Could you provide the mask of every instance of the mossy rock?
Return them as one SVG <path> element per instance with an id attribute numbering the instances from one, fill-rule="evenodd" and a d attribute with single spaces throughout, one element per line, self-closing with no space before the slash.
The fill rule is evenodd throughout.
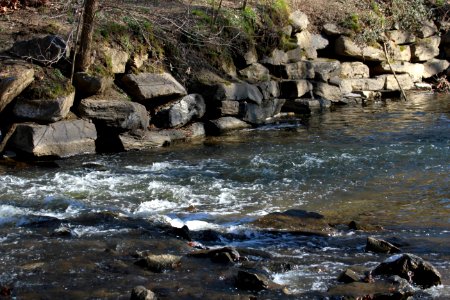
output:
<path id="1" fill-rule="evenodd" d="M 70 82 L 70 80 L 63 75 L 59 69 L 49 67 L 45 68 L 36 67 L 35 76 L 35 80 L 22 94 L 23 97 L 29 99 L 55 99 L 59 97 L 68 95 L 74 91 L 74 88 Z"/>

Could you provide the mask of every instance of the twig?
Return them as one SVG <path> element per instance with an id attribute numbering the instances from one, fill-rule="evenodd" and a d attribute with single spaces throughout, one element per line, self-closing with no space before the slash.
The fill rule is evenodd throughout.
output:
<path id="1" fill-rule="evenodd" d="M 74 43 L 74 52 L 72 60 L 72 65 L 70 81 L 72 83 L 75 70 L 75 62 L 77 54 L 77 48 L 78 50 L 77 44 L 78 44 L 80 28 L 82 20 L 82 14 L 84 7 L 84 5 L 83 5 L 80 12 L 79 13 L 79 17 L 77 26 L 76 31 L 76 35 Z"/>
<path id="2" fill-rule="evenodd" d="M 384 52 L 386 59 L 391 71 L 393 74 L 401 91 L 401 95 L 402 95 L 405 101 L 407 101 L 408 100 L 405 92 L 399 81 L 395 71 L 394 70 L 390 61 L 390 60 L 387 49 L 386 43 L 383 43 Z"/>

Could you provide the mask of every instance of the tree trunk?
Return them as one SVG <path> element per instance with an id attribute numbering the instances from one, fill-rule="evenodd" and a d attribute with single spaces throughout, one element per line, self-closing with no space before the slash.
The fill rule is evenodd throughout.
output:
<path id="1" fill-rule="evenodd" d="M 245 10 L 247 5 L 247 0 L 245 0 L 243 1 L 242 10 Z"/>
<path id="2" fill-rule="evenodd" d="M 98 0 L 85 0 L 84 10 L 83 15 L 83 21 L 80 41 L 79 54 L 76 60 L 76 65 L 75 70 L 81 72 L 86 72 L 90 66 L 91 60 L 91 47 L 93 34 L 95 13 L 96 13 L 98 2 Z"/>

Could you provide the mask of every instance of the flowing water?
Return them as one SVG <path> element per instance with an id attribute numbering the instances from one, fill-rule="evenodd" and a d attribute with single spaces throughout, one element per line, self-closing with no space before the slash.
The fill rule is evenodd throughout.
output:
<path id="1" fill-rule="evenodd" d="M 364 107 L 341 107 L 332 112 L 311 116 L 306 123 L 294 121 L 241 132 L 188 145 L 184 144 L 158 150 L 99 156 L 84 156 L 58 161 L 58 167 L 26 166 L 19 168 L 0 167 L 0 286 L 12 287 L 12 295 L 18 299 L 107 299 L 127 298 L 132 287 L 139 284 L 150 286 L 169 298 L 208 298 L 201 293 L 209 289 L 231 295 L 238 293 L 225 273 L 218 279 L 217 273 L 206 274 L 190 263 L 179 270 L 157 275 L 138 272 L 129 253 L 148 250 L 158 254 L 188 251 L 184 241 L 169 242 L 163 238 L 164 229 L 152 225 L 188 226 L 192 232 L 209 229 L 219 234 L 220 239 L 208 242 L 208 246 L 232 246 L 262 250 L 276 258 L 290 260 L 295 265 L 287 270 L 269 270 L 269 276 L 274 282 L 287 286 L 293 297 L 312 291 L 325 291 L 346 266 L 357 264 L 372 268 L 388 256 L 364 252 L 367 235 L 396 241 L 404 251 L 419 255 L 436 266 L 442 274 L 444 284 L 427 290 L 435 298 L 450 299 L 450 98 L 446 95 L 415 95 L 409 102 L 391 101 L 374 103 Z M 249 223 L 263 215 L 292 208 L 318 212 L 337 223 L 347 224 L 351 220 L 384 226 L 385 230 L 371 233 L 343 229 L 330 238 L 267 234 L 257 230 Z M 69 231 L 70 237 L 58 233 Z M 234 235 L 247 238 L 230 238 Z"/>

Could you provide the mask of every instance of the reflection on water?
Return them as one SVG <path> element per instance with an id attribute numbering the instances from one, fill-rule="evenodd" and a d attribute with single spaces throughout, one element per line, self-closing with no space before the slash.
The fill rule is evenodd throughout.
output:
<path id="1" fill-rule="evenodd" d="M 258 216 L 275 211 L 297 208 L 319 212 L 339 223 L 348 223 L 351 219 L 384 226 L 387 230 L 376 234 L 384 238 L 395 238 L 402 242 L 405 250 L 421 255 L 440 268 L 445 285 L 430 291 L 436 295 L 450 296 L 450 194 L 449 190 L 450 150 L 450 102 L 447 95 L 416 95 L 407 102 L 381 102 L 362 107 L 341 107 L 332 112 L 313 116 L 303 125 L 296 121 L 289 125 L 273 125 L 208 140 L 198 144 L 182 145 L 146 152 L 80 157 L 59 161 L 60 168 L 50 169 L 34 167 L 18 170 L 0 169 L 0 264 L 4 273 L 0 277 L 0 284 L 12 283 L 25 293 L 50 289 L 53 294 L 68 293 L 63 287 L 67 283 L 70 294 L 77 298 L 74 290 L 90 286 L 89 280 L 117 292 L 130 287 L 116 284 L 119 279 L 93 278 L 85 273 L 96 273 L 99 257 L 108 241 L 120 239 L 123 247 L 137 246 L 141 238 L 134 231 L 147 221 L 154 220 L 180 227 L 186 223 L 191 230 L 210 228 L 225 233 L 243 232 L 251 237 L 250 241 L 228 241 L 224 238 L 221 243 L 267 250 L 278 256 L 287 256 L 299 263 L 293 271 L 272 273 L 272 277 L 277 283 L 287 284 L 295 294 L 310 290 L 326 290 L 339 271 L 351 264 L 375 265 L 381 258 L 363 252 L 366 234 L 360 233 L 328 239 L 319 238 L 275 237 L 259 235 L 248 223 Z M 61 220 L 76 236 L 66 240 L 52 238 L 40 228 L 44 219 L 45 227 L 59 227 Z M 36 267 L 44 279 L 17 267 L 34 261 L 42 262 L 59 275 L 55 277 Z M 106 211 L 136 222 L 131 228 L 105 216 L 104 222 L 89 219 L 91 214 Z M 77 251 L 84 254 L 75 262 L 64 262 L 62 253 L 73 255 Z M 86 281 L 74 282 L 63 273 L 85 276 Z M 51 280 L 59 283 L 59 287 L 47 287 Z M 126 279 L 135 284 L 142 280 L 136 277 Z"/>

